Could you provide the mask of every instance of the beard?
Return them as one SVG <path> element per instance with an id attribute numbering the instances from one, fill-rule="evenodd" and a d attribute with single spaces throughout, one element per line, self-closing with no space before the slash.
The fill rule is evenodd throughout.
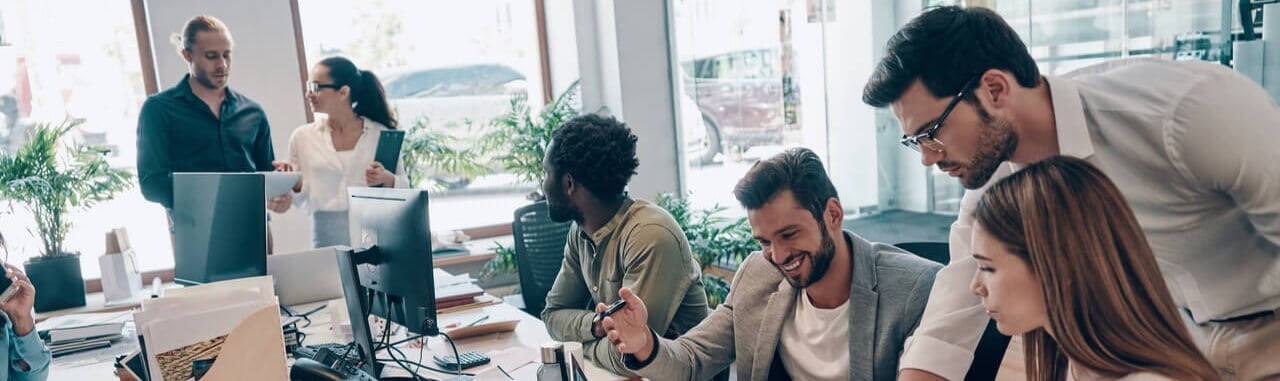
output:
<path id="1" fill-rule="evenodd" d="M 550 219 L 554 222 L 560 223 L 579 220 L 580 213 L 571 207 L 563 195 L 546 194 L 546 201 Z"/>
<path id="2" fill-rule="evenodd" d="M 194 74 L 195 80 L 203 86 L 210 89 L 218 89 L 223 87 L 227 84 L 225 82 L 220 84 L 216 83 L 213 77 L 213 72 L 201 70 L 199 67 L 197 67 Z"/>
<path id="3" fill-rule="evenodd" d="M 979 188 L 987 183 L 1002 163 L 1007 161 L 1017 147 L 1018 143 L 1017 135 L 1013 131 L 1012 124 L 1006 119 L 1002 118 L 998 119 L 994 118 L 983 109 L 979 107 L 977 110 L 983 124 L 981 131 L 978 138 L 977 151 L 970 163 L 964 166 L 965 170 L 960 180 L 963 187 L 970 190 Z"/>
<path id="4" fill-rule="evenodd" d="M 831 263 L 835 254 L 835 246 L 834 241 L 831 236 L 827 231 L 825 223 L 820 220 L 820 225 L 822 232 L 822 242 L 818 251 L 802 253 L 800 255 L 808 257 L 811 264 L 808 276 L 803 276 L 799 279 L 786 277 L 787 281 L 795 288 L 805 288 L 820 280 L 830 268 Z M 785 275 L 785 273 L 779 265 L 775 264 L 775 267 Z"/>

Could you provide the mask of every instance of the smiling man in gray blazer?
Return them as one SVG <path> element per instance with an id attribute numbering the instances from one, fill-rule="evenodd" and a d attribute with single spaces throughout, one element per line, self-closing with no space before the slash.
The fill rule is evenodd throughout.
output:
<path id="1" fill-rule="evenodd" d="M 609 340 L 624 356 L 625 365 L 639 375 L 658 380 L 707 380 L 733 363 L 740 380 L 771 380 L 792 378 L 807 380 L 894 380 L 904 341 L 918 325 L 937 271 L 942 267 L 888 245 L 873 243 L 842 229 L 843 208 L 818 156 L 808 149 L 794 148 L 756 164 L 736 186 L 735 195 L 747 210 L 754 237 L 763 249 L 750 255 L 736 273 L 728 298 L 706 320 L 676 340 L 662 339 L 646 326 L 647 309 L 643 302 L 626 287 L 619 292 L 628 305 L 603 321 Z"/>

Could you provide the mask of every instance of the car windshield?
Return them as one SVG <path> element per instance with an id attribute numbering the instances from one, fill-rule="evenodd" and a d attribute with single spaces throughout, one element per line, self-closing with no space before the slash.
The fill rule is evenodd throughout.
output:
<path id="1" fill-rule="evenodd" d="M 392 74 L 383 80 L 388 99 L 395 99 L 425 97 L 441 97 L 475 95 L 493 95 L 505 93 L 504 85 L 513 81 L 524 80 L 524 76 L 509 67 L 501 65 L 471 65 L 458 67 L 410 70 Z"/>

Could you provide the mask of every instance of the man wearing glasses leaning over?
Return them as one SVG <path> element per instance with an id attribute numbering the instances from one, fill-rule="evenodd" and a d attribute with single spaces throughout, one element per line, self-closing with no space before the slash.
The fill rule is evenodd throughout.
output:
<path id="1" fill-rule="evenodd" d="M 994 12 L 981 8 L 942 7 L 930 9 L 907 24 L 888 41 L 887 53 L 864 89 L 863 101 L 875 107 L 890 107 L 904 130 L 903 144 L 922 153 L 922 164 L 947 172 L 968 189 L 950 236 L 952 261 L 938 276 L 919 327 L 906 345 L 900 367 L 902 379 L 962 379 L 988 319 L 980 300 L 965 288 L 977 269 L 971 251 L 972 212 L 986 185 L 1026 165 L 1059 154 L 1082 158 L 1098 166 L 1114 181 L 1132 207 L 1149 240 L 1171 292 L 1199 346 L 1226 379 L 1254 380 L 1280 377 L 1280 322 L 1275 313 L 1280 304 L 1280 113 L 1274 102 L 1259 86 L 1228 68 L 1207 62 L 1176 62 L 1151 58 L 1114 61 L 1082 69 L 1061 77 L 1042 76 L 1018 35 Z"/>

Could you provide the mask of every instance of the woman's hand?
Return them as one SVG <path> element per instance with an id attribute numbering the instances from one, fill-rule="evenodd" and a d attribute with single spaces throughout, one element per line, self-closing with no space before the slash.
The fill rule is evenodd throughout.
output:
<path id="1" fill-rule="evenodd" d="M 12 282 L 12 287 L 16 287 L 16 292 L 7 300 L 0 304 L 0 308 L 9 316 L 12 322 L 14 333 L 19 336 L 25 336 L 34 330 L 35 324 L 32 313 L 35 294 L 35 290 L 27 276 L 19 268 L 5 263 L 4 267 L 8 270 L 6 275 Z"/>
<path id="2" fill-rule="evenodd" d="M 366 178 L 366 183 L 371 186 L 381 185 L 385 187 L 394 187 L 395 183 L 395 175 L 387 170 L 386 170 L 380 162 L 372 162 L 365 172 Z"/>

